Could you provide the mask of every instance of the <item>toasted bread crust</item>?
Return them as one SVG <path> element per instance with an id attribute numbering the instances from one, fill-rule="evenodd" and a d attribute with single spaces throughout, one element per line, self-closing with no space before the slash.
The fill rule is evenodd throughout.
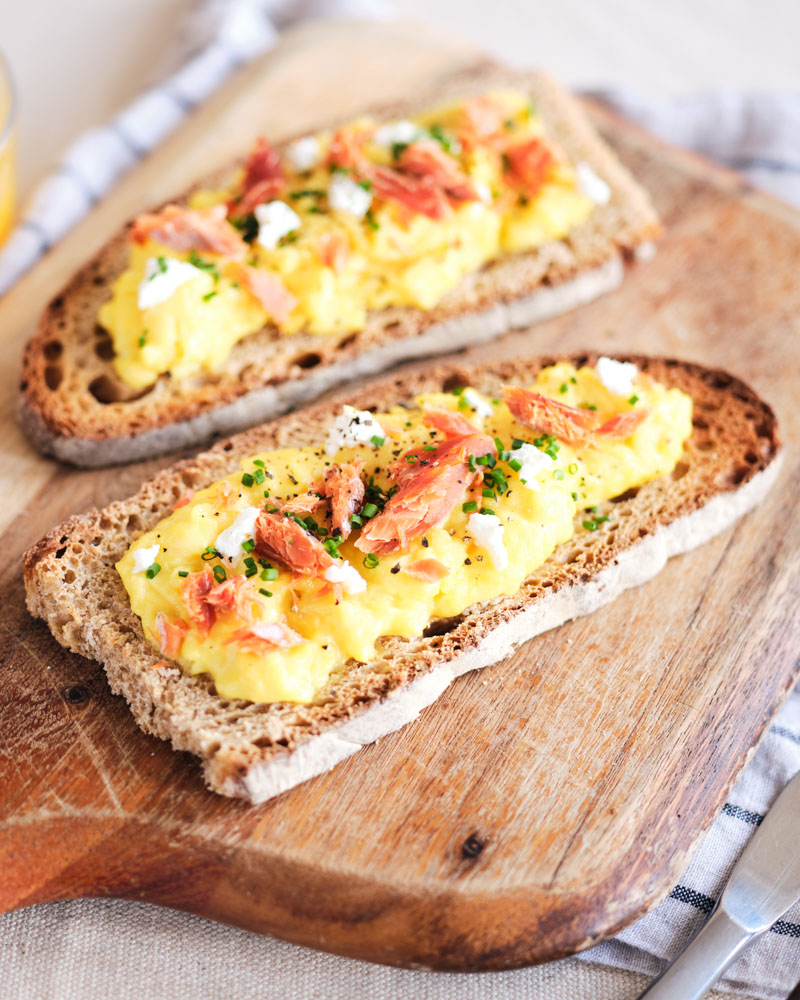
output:
<path id="1" fill-rule="evenodd" d="M 499 597 L 467 609 L 454 620 L 433 622 L 426 635 L 412 640 L 384 637 L 373 663 L 350 663 L 335 673 L 311 705 L 259 704 L 219 699 L 209 677 L 188 677 L 149 645 L 114 566 L 133 540 L 165 516 L 185 490 L 200 488 L 236 469 L 241 459 L 259 450 L 310 444 L 322 438 L 345 397 L 311 407 L 237 436 L 156 476 L 131 498 L 65 521 L 25 554 L 25 580 L 30 612 L 44 619 L 62 646 L 103 662 L 113 691 L 125 695 L 141 728 L 201 757 L 207 782 L 216 791 L 260 801 L 332 765 L 364 744 L 412 719 L 457 673 L 493 662 L 538 631 L 595 608 L 604 599 L 654 574 L 669 554 L 689 548 L 727 526 L 757 500 L 776 474 L 779 443 L 774 413 L 748 386 L 726 373 L 679 361 L 631 356 L 641 370 L 690 394 L 695 402 L 694 432 L 674 473 L 612 502 L 614 517 L 591 534 L 581 528 L 510 597 Z M 530 382 L 541 368 L 564 358 L 548 357 L 467 369 L 453 365 L 379 382 L 347 400 L 357 406 L 380 411 L 419 394 L 467 383 L 494 394 L 502 382 Z M 595 354 L 566 357 L 577 365 L 596 362 Z M 651 554 L 643 563 L 629 557 L 636 547 Z M 670 544 L 655 543 L 670 533 L 681 536 Z M 358 722 L 357 736 L 346 736 Z"/>
<path id="2" fill-rule="evenodd" d="M 466 96 L 491 86 L 514 85 L 527 89 L 542 111 L 549 130 L 573 161 L 586 161 L 609 182 L 613 198 L 562 240 L 549 243 L 534 251 L 503 256 L 467 278 L 431 311 L 396 307 L 372 313 L 363 329 L 342 337 L 305 334 L 283 336 L 270 325 L 238 342 L 220 373 L 174 383 L 164 375 L 150 389 L 135 394 L 115 375 L 111 339 L 96 323 L 97 312 L 127 260 L 128 227 L 108 242 L 49 304 L 23 357 L 20 406 L 23 427 L 39 449 L 78 464 L 127 461 L 136 456 L 136 435 L 174 426 L 175 431 L 153 438 L 161 452 L 254 422 L 239 417 L 210 428 L 201 416 L 252 398 L 269 387 L 291 402 L 278 399 L 272 411 L 259 410 L 256 420 L 281 411 L 299 397 L 305 402 L 347 377 L 348 369 L 362 361 L 374 372 L 399 360 L 441 351 L 441 337 L 424 338 L 426 333 L 443 327 L 450 350 L 498 334 L 509 325 L 526 325 L 532 318 L 525 311 L 507 312 L 499 330 L 493 310 L 533 297 L 538 291 L 565 286 L 554 311 L 565 311 L 588 297 L 573 292 L 569 283 L 591 272 L 620 268 L 620 261 L 657 237 L 660 227 L 650 201 L 595 133 L 577 103 L 544 74 L 523 75 L 489 72 L 456 79 L 408 106 L 383 107 L 375 112 L 380 119 L 404 115 L 435 102 Z M 595 283 L 590 298 L 614 286 L 621 272 L 612 280 Z M 219 184 L 233 169 L 229 168 L 203 180 L 202 184 Z M 112 451 L 91 446 L 102 441 L 114 441 L 120 446 Z M 58 448 L 63 440 L 75 442 L 75 447 Z M 475 336 L 475 327 L 484 327 L 483 337 Z M 291 392 L 279 392 L 291 383 Z"/>

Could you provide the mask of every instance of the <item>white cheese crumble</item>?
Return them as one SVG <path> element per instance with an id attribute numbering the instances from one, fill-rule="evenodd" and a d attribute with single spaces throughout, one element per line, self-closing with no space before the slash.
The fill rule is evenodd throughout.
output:
<path id="1" fill-rule="evenodd" d="M 420 138 L 422 134 L 421 128 L 409 120 L 401 120 L 384 124 L 377 128 L 373 136 L 373 141 L 378 145 L 385 148 L 389 148 L 395 144 L 409 144 Z"/>
<path id="2" fill-rule="evenodd" d="M 472 388 L 466 388 L 462 395 L 468 404 L 482 420 L 492 416 L 494 411 L 492 406 L 488 403 Z"/>
<path id="3" fill-rule="evenodd" d="M 147 259 L 145 267 L 145 276 L 138 288 L 138 306 L 140 310 L 151 308 L 169 299 L 180 286 L 201 276 L 204 272 L 187 262 L 167 257 Z"/>
<path id="4" fill-rule="evenodd" d="M 214 546 L 218 553 L 232 562 L 240 557 L 243 553 L 242 544 L 253 536 L 256 521 L 260 512 L 259 508 L 252 506 L 243 509 L 230 526 L 221 532 L 217 537 Z"/>
<path id="5" fill-rule="evenodd" d="M 285 151 L 285 157 L 294 169 L 301 173 L 310 170 L 317 165 L 321 157 L 321 150 L 319 140 L 314 136 L 306 136 L 291 143 Z"/>
<path id="6" fill-rule="evenodd" d="M 484 204 L 488 204 L 492 203 L 493 199 L 491 188 L 485 182 L 477 181 L 473 182 L 473 186 L 480 199 Z"/>
<path id="7" fill-rule="evenodd" d="M 325 448 L 327 455 L 335 455 L 341 448 L 354 447 L 359 444 L 367 444 L 374 448 L 379 447 L 371 438 L 384 438 L 385 434 L 379 423 L 369 411 L 361 411 L 345 403 L 341 414 L 336 419 L 329 431 Z"/>
<path id="8" fill-rule="evenodd" d="M 539 484 L 536 478 L 538 473 L 552 467 L 555 460 L 537 447 L 528 443 L 523 443 L 521 447 L 512 451 L 512 457 L 522 464 L 517 474 L 520 480 L 529 490 L 539 490 Z"/>
<path id="9" fill-rule="evenodd" d="M 363 218 L 371 206 L 372 200 L 372 194 L 367 190 L 349 177 L 341 174 L 336 174 L 332 179 L 329 186 L 328 195 L 329 204 L 335 210 L 347 213 L 359 218 Z"/>
<path id="10" fill-rule="evenodd" d="M 301 223 L 300 217 L 287 203 L 278 200 L 256 206 L 254 213 L 259 226 L 257 240 L 260 245 L 269 250 L 274 250 L 280 239 L 298 228 Z"/>
<path id="11" fill-rule="evenodd" d="M 508 566 L 508 556 L 503 541 L 504 526 L 497 516 L 493 514 L 472 513 L 467 522 L 467 529 L 476 544 L 488 552 L 496 570 L 501 571 Z"/>
<path id="12" fill-rule="evenodd" d="M 347 594 L 356 594 L 364 592 L 367 587 L 367 582 L 349 562 L 345 560 L 344 562 L 331 565 L 325 572 L 324 576 L 327 581 L 336 584 L 341 584 Z"/>
<path id="13" fill-rule="evenodd" d="M 612 192 L 610 186 L 594 171 L 590 165 L 584 162 L 576 164 L 576 172 L 578 188 L 583 195 L 598 205 L 605 205 L 610 201 Z"/>
<path id="14" fill-rule="evenodd" d="M 137 573 L 145 572 L 155 561 L 160 549 L 160 544 L 156 542 L 151 547 L 134 550 L 133 554 L 134 564 L 132 572 Z"/>
<path id="15" fill-rule="evenodd" d="M 636 364 L 629 362 L 620 362 L 605 356 L 599 358 L 595 366 L 595 374 L 608 391 L 619 396 L 628 396 L 632 393 L 634 380 L 639 372 Z"/>

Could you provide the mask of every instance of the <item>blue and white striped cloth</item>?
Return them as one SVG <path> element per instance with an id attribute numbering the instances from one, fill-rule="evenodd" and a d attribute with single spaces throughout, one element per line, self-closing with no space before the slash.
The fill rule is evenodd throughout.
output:
<path id="1" fill-rule="evenodd" d="M 215 90 L 234 69 L 273 46 L 283 26 L 308 15 L 383 16 L 388 8 L 383 0 L 206 0 L 193 24 L 192 55 L 179 71 L 141 96 L 108 123 L 79 137 L 35 194 L 0 257 L 0 295 L 7 290 L 111 188 L 120 176 L 160 143 L 195 106 Z M 742 848 L 783 786 L 800 768 L 800 690 L 792 695 L 679 883 L 661 906 L 615 938 L 581 955 L 589 961 L 655 974 L 674 956 L 710 912 Z M 667 99 L 616 91 L 594 93 L 665 140 L 695 149 L 747 174 L 755 184 L 800 207 L 800 95 L 750 96 L 729 93 Z M 426 977 L 422 974 L 363 966 L 321 954 L 309 965 L 298 948 L 291 976 L 282 968 L 291 946 L 265 940 L 256 965 L 268 969 L 272 983 L 283 982 L 280 995 L 326 997 L 423 995 L 441 1000 L 497 997 L 512 1000 L 533 995 L 526 970 L 489 976 Z M 769 1000 L 783 1000 L 800 978 L 800 906 L 796 906 L 730 968 L 720 988 Z M 48 907 L 0 919 L 0 950 L 10 956 L 18 945 L 14 929 L 52 939 Z M 59 996 L 92 999 L 109 993 L 94 992 L 74 969 Z M 104 940 L 103 962 L 111 961 L 124 979 L 126 962 L 114 954 L 114 940 Z M 87 921 L 88 943 L 92 918 L 111 903 L 78 902 Z M 60 963 L 57 944 L 47 945 L 53 969 Z M 199 996 L 187 970 L 186 995 Z M 174 940 L 168 944 L 177 957 L 182 941 Z M 192 921 L 190 916 L 174 915 L 169 919 Z"/>

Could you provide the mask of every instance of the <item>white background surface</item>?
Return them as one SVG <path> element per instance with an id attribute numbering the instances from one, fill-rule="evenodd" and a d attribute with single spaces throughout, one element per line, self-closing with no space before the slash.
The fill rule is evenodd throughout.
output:
<path id="1" fill-rule="evenodd" d="M 574 87 L 597 87 L 622 84 L 666 94 L 723 86 L 756 89 L 799 89 L 800 1 L 791 0 L 552 0 L 398 0 L 399 14 L 423 19 L 442 32 L 459 34 L 514 65 L 543 65 Z M 11 64 L 18 89 L 21 191 L 29 193 L 69 141 L 84 128 L 104 119 L 178 62 L 180 29 L 193 0 L 52 0 L 36 3 L 4 0 L 12 16 L 5 16 L 0 44 Z M 274 945 L 257 937 L 151 908 L 110 903 L 93 905 L 59 904 L 49 908 L 51 931 L 59 927 L 62 941 L 88 920 L 95 929 L 97 945 L 88 955 L 61 948 L 54 955 L 38 935 L 34 910 L 2 919 L 5 960 L 24 972 L 10 984 L 15 1000 L 60 1000 L 67 995 L 59 985 L 71 976 L 63 961 L 83 967 L 81 1000 L 121 996 L 130 986 L 141 1000 L 182 998 L 188 985 L 194 1000 L 239 1000 L 252 996 L 269 997 L 270 961 L 296 965 L 300 998 L 303 968 L 325 960 L 304 950 Z M 592 968 L 572 959 L 539 970 L 533 996 L 554 1000 L 621 1000 L 634 997 L 644 984 L 642 977 Z M 385 996 L 379 970 L 366 980 L 357 976 L 358 963 L 341 962 L 336 977 L 340 985 L 369 982 L 376 995 Z M 430 977 L 411 988 L 414 996 L 437 997 L 446 980 Z M 232 971 L 242 963 L 264 969 L 257 983 Z M 114 969 L 126 979 L 114 986 Z"/>

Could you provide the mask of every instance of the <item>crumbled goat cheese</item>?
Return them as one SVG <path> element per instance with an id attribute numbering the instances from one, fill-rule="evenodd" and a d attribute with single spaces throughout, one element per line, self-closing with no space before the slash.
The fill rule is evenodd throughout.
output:
<path id="1" fill-rule="evenodd" d="M 462 395 L 468 404 L 475 412 L 479 418 L 485 419 L 491 416 L 494 412 L 492 406 L 485 401 L 473 388 L 466 388 Z"/>
<path id="2" fill-rule="evenodd" d="M 132 573 L 141 573 L 146 571 L 155 561 L 160 549 L 160 543 L 155 543 L 147 548 L 135 550 L 133 554 L 134 564 Z"/>
<path id="3" fill-rule="evenodd" d="M 140 310 L 151 308 L 169 299 L 180 286 L 202 275 L 203 271 L 187 262 L 167 257 L 147 259 L 145 267 L 145 276 L 138 288 L 138 306 Z"/>
<path id="4" fill-rule="evenodd" d="M 493 514 L 472 513 L 467 522 L 467 530 L 477 545 L 488 552 L 496 570 L 501 571 L 508 566 L 508 556 L 503 541 L 504 526 L 497 516 Z"/>
<path id="5" fill-rule="evenodd" d="M 285 152 L 285 157 L 294 169 L 301 173 L 310 170 L 317 165 L 321 156 L 321 149 L 318 139 L 314 136 L 307 136 L 290 143 Z"/>
<path id="6" fill-rule="evenodd" d="M 396 144 L 410 144 L 421 137 L 423 131 L 414 123 L 406 119 L 381 125 L 377 128 L 373 136 L 374 143 L 382 147 L 389 148 Z"/>
<path id="7" fill-rule="evenodd" d="M 347 594 L 357 594 L 365 591 L 367 586 L 367 582 L 349 562 L 345 560 L 341 564 L 335 563 L 326 570 L 324 576 L 327 581 L 336 584 L 341 584 Z"/>
<path id="8" fill-rule="evenodd" d="M 370 208 L 372 201 L 372 194 L 367 190 L 349 177 L 338 173 L 332 179 L 329 186 L 328 195 L 329 204 L 335 210 L 347 213 L 362 219 Z"/>
<path id="9" fill-rule="evenodd" d="M 327 455 L 334 455 L 340 449 L 346 447 L 353 447 L 359 444 L 366 444 L 375 448 L 379 447 L 372 441 L 373 437 L 384 438 L 385 434 L 375 417 L 368 411 L 360 411 L 349 405 L 345 404 L 341 413 L 336 419 L 329 431 L 325 448 Z"/>
<path id="10" fill-rule="evenodd" d="M 552 467 L 555 460 L 537 447 L 528 443 L 523 443 L 520 448 L 513 451 L 511 456 L 521 463 L 521 467 L 517 474 L 521 482 L 529 489 L 538 490 L 539 486 L 536 476 L 541 471 Z"/>
<path id="11" fill-rule="evenodd" d="M 608 204 L 612 194 L 610 186 L 585 162 L 579 162 L 576 167 L 576 172 L 578 187 L 581 193 L 596 204 L 601 205 Z"/>
<path id="12" fill-rule="evenodd" d="M 256 207 L 254 213 L 259 226 L 257 240 L 260 245 L 269 250 L 274 250 L 280 239 L 297 229 L 301 224 L 300 216 L 287 204 L 279 200 L 275 200 Z"/>
<path id="13" fill-rule="evenodd" d="M 230 526 L 221 532 L 214 543 L 214 547 L 220 555 L 232 562 L 241 557 L 243 553 L 242 544 L 253 536 L 256 521 L 260 512 L 259 508 L 252 506 L 243 509 Z"/>
<path id="14" fill-rule="evenodd" d="M 622 396 L 629 396 L 633 389 L 633 384 L 638 372 L 636 364 L 629 362 L 620 362 L 604 356 L 599 358 L 595 366 L 595 372 L 598 378 L 609 392 Z"/>

